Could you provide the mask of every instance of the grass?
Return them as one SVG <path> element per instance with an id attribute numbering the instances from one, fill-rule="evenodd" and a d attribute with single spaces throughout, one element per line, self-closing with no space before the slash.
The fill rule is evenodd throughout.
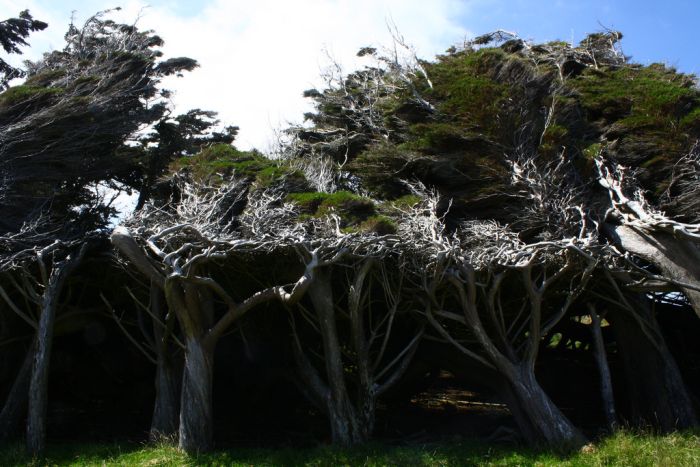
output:
<path id="1" fill-rule="evenodd" d="M 349 449 L 336 449 L 328 446 L 300 449 L 276 449 L 242 448 L 189 456 L 166 444 L 151 446 L 135 444 L 94 445 L 51 445 L 45 458 L 35 459 L 28 458 L 19 444 L 0 450 L 0 466 L 45 466 L 230 466 L 374 466 L 397 465 L 422 466 L 596 466 L 700 466 L 700 434 L 691 432 L 677 433 L 661 436 L 620 431 L 595 445 L 590 445 L 578 452 L 568 455 L 504 445 L 492 445 L 470 442 L 461 442 L 405 446 L 392 446 L 375 444 Z"/>

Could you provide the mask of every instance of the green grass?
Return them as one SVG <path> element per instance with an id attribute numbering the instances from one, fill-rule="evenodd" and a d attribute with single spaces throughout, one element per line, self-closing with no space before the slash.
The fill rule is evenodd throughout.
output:
<path id="1" fill-rule="evenodd" d="M 45 458 L 35 459 L 28 458 L 19 444 L 0 450 L 0 465 L 7 466 L 42 465 L 69 466 L 246 466 L 383 466 L 387 465 L 428 466 L 468 466 L 473 465 L 498 466 L 700 466 L 700 436 L 696 433 L 681 433 L 659 436 L 621 431 L 595 445 L 589 445 L 580 452 L 564 455 L 504 445 L 489 445 L 481 443 L 461 442 L 405 446 L 391 446 L 375 444 L 349 449 L 337 449 L 325 446 L 302 449 L 274 449 L 240 448 L 193 456 L 189 456 L 168 445 L 149 446 L 134 444 L 94 445 L 51 445 Z"/>

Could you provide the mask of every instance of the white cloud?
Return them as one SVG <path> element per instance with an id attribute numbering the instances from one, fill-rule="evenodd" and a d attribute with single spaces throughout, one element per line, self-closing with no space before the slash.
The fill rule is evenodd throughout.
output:
<path id="1" fill-rule="evenodd" d="M 313 0 L 287 1 L 259 0 L 254 2 L 215 0 L 193 17 L 179 17 L 165 5 L 147 8 L 139 22 L 140 27 L 154 29 L 166 42 L 164 50 L 166 56 L 189 56 L 198 60 L 202 67 L 182 78 L 168 81 L 165 85 L 176 92 L 173 100 L 178 112 L 197 107 L 218 111 L 222 122 L 241 126 L 238 146 L 265 148 L 271 137 L 272 128 L 284 126 L 287 121 L 299 121 L 308 104 L 300 97 L 303 90 L 319 84 L 319 71 L 328 63 L 323 53 L 324 48 L 349 71 L 359 64 L 354 55 L 360 47 L 368 45 L 380 46 L 391 43 L 386 21 L 391 18 L 408 41 L 415 46 L 420 56 L 430 58 L 469 34 L 457 22 L 465 14 L 466 2 L 454 0 Z M 64 31 L 69 13 L 54 7 L 44 7 L 36 0 L 23 3 L 21 8 L 14 1 L 0 0 L 0 10 L 11 12 L 16 9 L 30 8 L 35 17 L 52 23 L 52 32 L 30 37 L 34 50 L 52 41 L 55 48 Z M 142 7 L 141 2 L 129 1 L 117 18 L 132 22 Z M 111 2 L 90 2 L 95 10 L 112 6 Z"/>

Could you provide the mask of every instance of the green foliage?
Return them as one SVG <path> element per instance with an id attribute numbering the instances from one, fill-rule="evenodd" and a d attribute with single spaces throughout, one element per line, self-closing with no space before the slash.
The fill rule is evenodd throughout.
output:
<path id="1" fill-rule="evenodd" d="M 668 184 L 674 163 L 686 153 L 695 140 L 700 137 L 700 93 L 695 86 L 694 78 L 659 64 L 653 64 L 648 66 L 634 65 L 614 68 L 588 69 L 575 78 L 568 81 L 568 85 L 576 92 L 589 124 L 593 125 L 604 138 L 615 143 L 607 146 L 604 151 L 607 157 L 612 157 L 624 165 L 639 168 L 638 178 L 644 189 L 651 195 L 660 195 Z M 592 151 L 584 152 L 586 158 L 593 156 Z"/>
<path id="2" fill-rule="evenodd" d="M 46 96 L 59 95 L 65 91 L 61 88 L 56 88 L 27 85 L 26 84 L 7 88 L 0 96 L 0 108 L 12 106 L 24 101 L 41 98 Z"/>
<path id="3" fill-rule="evenodd" d="M 268 166 L 257 172 L 254 184 L 255 189 L 263 189 L 283 183 L 287 191 L 293 192 L 306 187 L 306 179 L 303 173 L 298 170 L 292 168 L 283 162 L 281 162 L 276 165 Z"/>
<path id="4" fill-rule="evenodd" d="M 569 133 L 567 128 L 561 125 L 555 124 L 551 124 L 543 134 L 541 143 L 539 149 L 542 154 L 549 156 L 553 155 L 559 151 L 561 147 L 565 144 L 565 140 Z"/>
<path id="5" fill-rule="evenodd" d="M 412 195 L 405 195 L 389 202 L 388 203 L 389 206 L 398 209 L 402 209 L 411 208 L 420 202 L 421 198 L 419 196 L 411 194 Z"/>
<path id="6" fill-rule="evenodd" d="M 228 144 L 215 144 L 205 148 L 195 156 L 185 156 L 175 160 L 170 166 L 170 171 L 187 170 L 195 180 L 204 181 L 219 181 L 224 177 L 232 175 L 254 179 L 261 171 L 268 170 L 267 174 L 270 174 L 269 170 L 274 167 L 275 162 L 265 157 L 256 151 L 241 151 Z"/>
<path id="7" fill-rule="evenodd" d="M 463 136 L 464 129 L 458 125 L 450 123 L 437 123 L 418 123 L 410 127 L 410 139 L 398 147 L 402 149 L 414 150 L 427 152 L 453 149 L 463 143 Z"/>
<path id="8" fill-rule="evenodd" d="M 391 199 L 405 194 L 405 187 L 398 179 L 411 177 L 403 172 L 409 162 L 419 158 L 419 154 L 404 145 L 397 145 L 385 142 L 369 147 L 348 164 L 347 169 L 362 180 L 363 187 L 371 192 L 373 196 L 386 199 Z"/>
<path id="9" fill-rule="evenodd" d="M 494 119 L 499 112 L 502 101 L 509 96 L 509 87 L 492 79 L 494 72 L 503 61 L 507 59 L 507 54 L 499 48 L 485 48 L 477 51 L 466 51 L 439 57 L 438 62 L 428 65 L 428 73 L 434 85 L 433 89 L 425 91 L 430 100 L 438 102 L 438 106 L 441 111 L 458 119 L 466 124 L 475 125 L 486 131 L 493 126 Z"/>
<path id="10" fill-rule="evenodd" d="M 582 152 L 585 158 L 589 160 L 592 160 L 596 158 L 599 154 L 601 150 L 602 146 L 600 143 L 593 143 L 585 148 Z"/>
<path id="11" fill-rule="evenodd" d="M 687 131 L 691 131 L 697 134 L 700 134 L 700 105 L 683 117 L 680 121 L 680 125 L 682 129 Z"/>
<path id="12" fill-rule="evenodd" d="M 65 70 L 58 69 L 54 70 L 44 70 L 39 73 L 34 74 L 27 77 L 24 84 L 27 85 L 43 87 L 47 86 L 51 83 L 65 76 Z"/>
<path id="13" fill-rule="evenodd" d="M 611 122 L 617 120 L 621 123 L 632 128 L 653 125 L 665 125 L 672 119 L 680 119 L 688 110 L 690 104 L 700 105 L 700 96 L 697 90 L 693 88 L 693 81 L 688 76 L 676 73 L 674 69 L 668 69 L 661 65 L 633 66 L 601 71 L 595 70 L 588 70 L 572 81 L 571 85 L 580 92 L 582 105 L 590 114 L 591 118 L 604 118 Z"/>
<path id="14" fill-rule="evenodd" d="M 48 25 L 44 22 L 33 19 L 28 10 L 20 11 L 19 17 L 14 18 L 10 18 L 0 22 L 0 45 L 6 54 L 22 54 L 21 47 L 29 44 L 25 40 L 31 32 L 45 29 Z M 15 78 L 20 78 L 25 76 L 25 71 L 10 65 L 2 58 L 0 58 L 0 91 L 7 89 L 9 81 Z"/>
<path id="15" fill-rule="evenodd" d="M 342 222 L 341 227 L 350 227 L 357 226 L 371 217 L 375 214 L 375 209 L 374 202 L 370 199 L 357 195 L 347 191 L 340 191 L 332 193 L 306 192 L 289 194 L 286 199 L 300 206 L 301 213 L 315 217 L 324 217 L 330 214 L 335 214 L 339 216 Z"/>
<path id="16" fill-rule="evenodd" d="M 73 83 L 75 87 L 88 84 L 95 84 L 99 82 L 100 81 L 100 77 L 96 75 L 83 75 L 79 77 Z"/>

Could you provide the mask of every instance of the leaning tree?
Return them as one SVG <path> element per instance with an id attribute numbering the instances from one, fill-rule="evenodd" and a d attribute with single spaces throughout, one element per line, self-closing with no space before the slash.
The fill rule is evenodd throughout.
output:
<path id="1" fill-rule="evenodd" d="M 402 68 L 391 54 L 384 56 L 367 47 L 360 54 L 376 56 L 379 64 L 343 76 L 337 67 L 326 76 L 327 89 L 306 91 L 317 109 L 306 116 L 312 127 L 296 129 L 288 153 L 300 160 L 317 160 L 316 172 L 334 160 L 337 174 L 325 186 L 351 189 L 403 204 L 412 191 L 401 179 L 418 180 L 440 193 L 417 226 L 432 222 L 428 229 L 409 228 L 405 236 L 418 235 L 429 254 L 423 259 L 433 277 L 422 282 L 427 316 L 440 336 L 489 368 L 500 365 L 497 374 L 505 375 L 506 386 L 529 389 L 539 397 L 508 392 L 526 437 L 555 444 L 581 441 L 581 437 L 538 386 L 533 373 L 540 346 L 558 323 L 572 318 L 595 321 L 601 309 L 616 331 L 622 362 L 632 386 L 664 388 L 654 395 L 653 409 L 643 410 L 640 396 L 634 404 L 642 411 L 664 413 L 651 422 L 667 429 L 672 419 L 682 426 L 693 426 L 695 418 L 685 385 L 644 294 L 682 292 L 692 303 L 697 287 L 692 261 L 695 256 L 697 161 L 696 147 L 698 94 L 693 79 L 661 66 L 643 67 L 629 63 L 618 46 L 622 35 L 612 30 L 589 35 L 577 46 L 561 42 L 533 44 L 503 30 L 456 46 L 433 62 L 415 61 Z M 614 412 L 604 344 L 595 345 L 608 415 Z M 665 361 L 665 371 L 638 372 L 630 357 L 636 345 L 653 362 Z M 633 166 L 632 183 L 624 186 L 621 165 Z M 503 298 L 505 291 L 520 290 L 518 297 Z M 538 410 L 528 402 L 534 399 L 542 401 Z M 608 162 L 595 169 L 601 156 Z M 658 135 L 673 135 L 672 141 Z"/>
<path id="2" fill-rule="evenodd" d="M 3 182 L 3 209 L 0 224 L 2 274 L 13 284 L 18 284 L 18 294 L 33 298 L 25 302 L 28 309 L 40 305 L 31 381 L 27 438 L 29 451 L 36 453 L 45 447 L 48 371 L 54 321 L 58 302 L 67 276 L 85 254 L 89 236 L 104 228 L 114 211 L 104 194 L 106 186 L 116 187 L 115 181 L 129 177 L 135 162 L 121 148 L 132 133 L 161 117 L 166 106 L 158 100 L 161 93 L 158 86 L 163 77 L 193 68 L 197 62 L 186 58 L 160 60 L 162 40 L 150 31 L 140 31 L 133 25 L 119 24 L 105 18 L 106 12 L 101 12 L 88 19 L 82 27 L 69 26 L 64 50 L 47 53 L 42 60 L 28 64 L 27 79 L 23 84 L 9 88 L 0 95 L 0 170 Z M 8 302 L 10 310 L 28 315 L 33 312 Z M 18 275 L 26 278 L 33 275 L 34 280 L 16 281 Z"/>

